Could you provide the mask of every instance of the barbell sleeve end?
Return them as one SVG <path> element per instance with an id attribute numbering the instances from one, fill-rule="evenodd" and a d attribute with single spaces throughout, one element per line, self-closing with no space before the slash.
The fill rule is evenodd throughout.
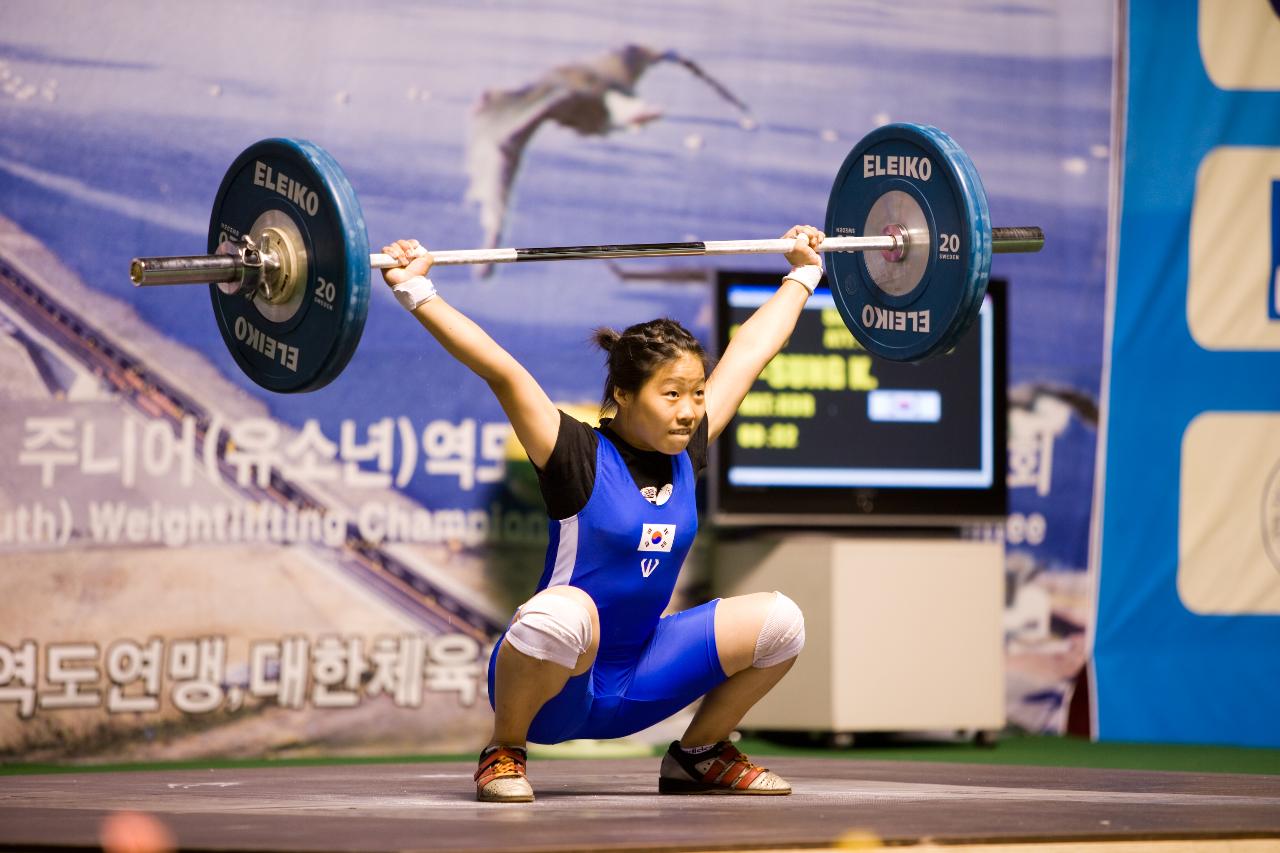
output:
<path id="1" fill-rule="evenodd" d="M 1036 226 L 1017 226 L 1013 227 L 1000 227 L 992 228 L 992 253 L 1032 253 L 1041 251 L 1044 245 L 1045 239 L 1043 230 Z"/>
<path id="2" fill-rule="evenodd" d="M 184 284 L 201 284 L 218 283 L 239 280 L 242 276 L 243 262 L 231 255 L 219 254 L 213 255 L 155 257 L 141 257 L 132 259 L 130 267 L 130 278 L 136 287 Z"/>

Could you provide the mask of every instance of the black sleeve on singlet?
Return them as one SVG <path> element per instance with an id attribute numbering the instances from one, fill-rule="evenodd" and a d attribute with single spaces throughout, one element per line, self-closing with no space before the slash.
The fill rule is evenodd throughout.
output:
<path id="1" fill-rule="evenodd" d="M 687 450 L 693 469 L 695 477 L 700 475 L 706 469 L 708 460 L 709 430 L 707 418 L 704 416 L 691 438 Z"/>
<path id="2" fill-rule="evenodd" d="M 540 488 L 550 519 L 564 519 L 575 515 L 584 509 L 591 495 L 595 479 L 598 436 L 593 428 L 561 411 L 557 438 L 551 454 L 543 468 L 536 468 Z"/>

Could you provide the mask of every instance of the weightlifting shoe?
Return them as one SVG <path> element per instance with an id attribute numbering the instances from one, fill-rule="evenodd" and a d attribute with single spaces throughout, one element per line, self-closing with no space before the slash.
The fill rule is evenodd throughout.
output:
<path id="1" fill-rule="evenodd" d="M 483 802 L 530 802 L 534 800 L 533 790 L 526 777 L 527 752 L 524 748 L 500 746 L 493 746 L 482 751 L 474 778 L 477 788 L 477 800 Z"/>
<path id="2" fill-rule="evenodd" d="M 659 782 L 659 792 L 665 794 L 698 794 L 787 795 L 792 792 L 791 786 L 781 777 L 765 768 L 753 763 L 730 742 L 723 740 L 707 751 L 692 755 L 685 752 L 676 741 L 671 744 L 662 761 Z"/>

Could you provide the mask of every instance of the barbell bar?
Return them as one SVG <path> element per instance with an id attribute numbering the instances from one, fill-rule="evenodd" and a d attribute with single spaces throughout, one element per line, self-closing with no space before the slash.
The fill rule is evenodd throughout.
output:
<path id="1" fill-rule="evenodd" d="M 505 248 L 437 251 L 433 253 L 433 266 L 492 264 L 538 261 L 637 258 L 671 256 L 701 256 L 755 254 L 784 254 L 794 248 L 794 241 L 783 239 L 546 247 L 540 248 Z M 178 256 L 134 258 L 129 275 L 136 286 L 165 286 L 179 284 L 211 284 L 243 281 L 248 261 L 238 252 L 229 250 L 215 255 Z M 905 252 L 908 240 L 903 233 L 877 237 L 828 238 L 817 249 L 821 252 L 859 252 L 864 251 Z M 1033 227 L 992 228 L 992 253 L 1038 252 L 1043 245 L 1043 231 Z M 370 256 L 370 268 L 375 269 L 395 268 L 402 264 L 390 255 L 375 253 Z M 262 266 L 279 268 L 279 259 L 263 255 Z"/>
<path id="2" fill-rule="evenodd" d="M 252 380 L 273 392 L 314 391 L 335 379 L 355 351 L 367 313 L 371 271 L 400 265 L 387 254 L 371 254 L 356 194 L 335 160 L 320 147 L 304 140 L 269 139 L 253 144 L 238 156 L 222 180 L 211 215 L 207 255 L 133 258 L 129 273 L 136 286 L 208 283 L 220 332 L 235 360 Z M 976 318 L 986 286 L 992 253 L 1040 251 L 1045 237 L 1038 226 L 991 228 L 984 189 L 972 162 L 948 135 L 927 125 L 894 124 L 877 129 L 861 140 L 846 158 L 830 193 L 822 252 L 833 253 L 826 270 L 837 310 L 866 351 L 892 360 L 919 361 L 952 349 Z M 435 266 L 541 261 L 711 255 L 786 253 L 795 245 L 790 239 L 452 250 L 433 252 Z"/>

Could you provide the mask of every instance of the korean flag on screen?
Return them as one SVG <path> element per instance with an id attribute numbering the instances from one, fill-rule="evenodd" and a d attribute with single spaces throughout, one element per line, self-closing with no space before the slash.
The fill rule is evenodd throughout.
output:
<path id="1" fill-rule="evenodd" d="M 637 551 L 646 551 L 671 552 L 673 546 L 676 529 L 675 525 L 644 524 L 641 538 Z"/>

